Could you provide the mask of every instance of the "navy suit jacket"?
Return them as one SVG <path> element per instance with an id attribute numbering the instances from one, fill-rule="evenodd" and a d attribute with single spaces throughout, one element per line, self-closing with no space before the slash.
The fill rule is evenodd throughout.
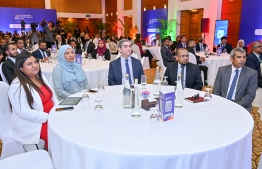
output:
<path id="1" fill-rule="evenodd" d="M 95 48 L 95 44 L 94 43 L 90 41 L 87 48 L 87 52 L 88 54 L 91 53 L 92 54 L 94 52 Z M 86 41 L 85 43 L 84 41 L 83 46 L 84 51 L 86 51 Z"/>
<path id="2" fill-rule="evenodd" d="M 200 71 L 199 66 L 188 62 L 186 66 L 186 76 L 185 87 L 188 88 L 199 90 L 202 90 L 203 84 Z M 178 62 L 173 62 L 168 65 L 164 76 L 165 76 L 169 77 L 167 79 L 169 85 L 171 85 L 175 86 L 176 84 L 177 78 Z"/>
<path id="3" fill-rule="evenodd" d="M 42 52 L 41 54 L 40 49 L 37 50 L 32 53 L 33 55 L 34 56 L 39 59 L 43 59 Z M 48 52 L 46 51 L 47 56 L 51 56 L 51 54 L 48 50 Z"/>
<path id="4" fill-rule="evenodd" d="M 121 57 L 119 57 L 119 58 L 111 62 L 110 62 L 108 78 L 108 82 L 109 86 L 116 85 L 122 85 L 122 74 L 121 61 Z M 136 79 L 136 78 L 138 79 L 138 83 L 140 83 L 141 75 L 145 74 L 144 73 L 140 60 L 136 59 L 132 57 L 131 58 L 133 73 L 133 78 Z"/>
<path id="5" fill-rule="evenodd" d="M 257 57 L 252 51 L 247 57 L 246 61 L 245 66 L 249 67 L 257 71 L 258 79 L 262 79 L 260 66 L 260 62 Z"/>
<path id="6" fill-rule="evenodd" d="M 200 44 L 198 42 L 196 45 L 196 51 L 200 51 Z M 207 45 L 205 43 L 201 43 L 203 44 L 203 49 L 204 47 L 203 51 L 205 49 Z"/>
<path id="7" fill-rule="evenodd" d="M 7 58 L 3 63 L 2 66 L 2 70 L 5 77 L 9 84 L 11 84 L 12 80 L 13 82 L 15 69 L 15 64 L 11 59 Z"/>
<path id="8" fill-rule="evenodd" d="M 183 44 L 182 43 L 178 43 L 180 44 L 177 44 L 177 49 L 180 48 L 184 48 Z M 186 46 L 187 48 L 187 45 Z"/>
<path id="9" fill-rule="evenodd" d="M 223 51 L 223 49 L 226 48 L 227 50 L 228 55 L 232 50 L 232 45 L 228 43 L 226 43 L 226 44 L 222 49 L 222 53 Z M 221 47 L 221 44 L 218 44 L 217 47 Z"/>

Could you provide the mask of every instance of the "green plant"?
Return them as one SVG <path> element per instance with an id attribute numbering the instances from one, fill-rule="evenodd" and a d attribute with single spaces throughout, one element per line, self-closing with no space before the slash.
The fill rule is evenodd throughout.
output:
<path id="1" fill-rule="evenodd" d="M 99 22 L 94 22 L 93 24 L 97 30 L 97 33 L 100 33 L 100 37 L 101 36 L 103 31 L 106 30 L 111 29 L 109 28 L 113 27 L 112 23 L 108 22 L 103 23 L 102 21 L 97 21 Z"/>
<path id="2" fill-rule="evenodd" d="M 79 23 L 76 23 L 71 20 L 67 20 L 65 24 L 62 26 L 65 31 L 68 32 L 70 31 L 73 32 L 75 28 L 78 24 Z"/>
<path id="3" fill-rule="evenodd" d="M 161 39 L 162 39 L 169 35 L 174 31 L 175 31 L 177 25 L 180 25 L 177 21 L 176 19 L 168 20 L 166 20 L 158 18 L 157 20 L 159 21 L 161 25 L 157 27 L 158 31 L 158 32 L 160 35 Z"/>

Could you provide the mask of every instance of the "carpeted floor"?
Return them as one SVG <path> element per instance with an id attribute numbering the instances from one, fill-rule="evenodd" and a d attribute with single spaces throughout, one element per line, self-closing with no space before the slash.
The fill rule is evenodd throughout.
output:
<path id="1" fill-rule="evenodd" d="M 254 121 L 253 138 L 252 137 L 253 141 L 252 160 L 252 169 L 257 169 L 257 167 L 260 157 L 262 150 L 262 121 L 260 120 L 260 116 L 258 112 L 257 113 L 258 108 L 257 107 L 253 107 L 251 114 L 253 117 Z M 155 76 L 155 72 L 156 70 L 155 68 L 151 68 L 151 69 L 144 70 L 144 71 L 147 76 L 147 82 L 148 84 L 152 84 Z M 0 155 L 1 153 L 2 147 L 2 142 L 0 139 Z"/>

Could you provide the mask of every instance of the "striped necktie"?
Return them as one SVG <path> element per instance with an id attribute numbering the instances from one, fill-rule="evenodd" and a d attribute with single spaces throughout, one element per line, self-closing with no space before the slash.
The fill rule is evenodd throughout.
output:
<path id="1" fill-rule="evenodd" d="M 232 100 L 233 93 L 235 89 L 237 80 L 238 78 L 238 74 L 239 70 L 237 68 L 235 71 L 236 73 L 231 84 L 230 89 L 228 93 L 227 98 L 228 100 Z"/>

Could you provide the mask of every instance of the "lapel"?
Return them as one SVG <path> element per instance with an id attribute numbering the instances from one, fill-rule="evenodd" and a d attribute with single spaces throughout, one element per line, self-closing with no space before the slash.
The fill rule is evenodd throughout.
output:
<path id="1" fill-rule="evenodd" d="M 188 64 L 186 66 L 186 76 L 185 83 L 185 87 L 188 86 L 189 76 L 190 78 L 190 71 L 191 73 L 190 69 L 191 71 L 191 66 L 192 66 L 190 62 L 188 62 Z"/>
<path id="2" fill-rule="evenodd" d="M 120 81 L 121 85 L 122 83 L 122 70 L 121 63 L 121 59 L 119 56 L 119 58 L 115 60 L 116 64 L 116 69 L 117 67 L 116 74 L 117 76 Z"/>
<path id="3" fill-rule="evenodd" d="M 238 92 L 239 91 L 242 85 L 245 80 L 246 76 L 246 69 L 243 65 L 240 75 L 239 73 L 239 77 L 236 90 L 236 97 Z"/>
<path id="4" fill-rule="evenodd" d="M 130 56 L 131 58 L 132 68 L 133 74 L 133 78 L 137 77 L 135 73 L 138 72 L 134 70 L 138 69 L 136 63 L 135 65 L 135 61 L 134 58 Z"/>
<path id="5" fill-rule="evenodd" d="M 174 84 L 175 84 L 177 80 L 178 72 L 177 73 L 178 69 L 178 62 L 175 62 L 173 69 L 174 68 L 173 72 L 174 71 L 173 75 L 174 77 Z M 171 79 L 170 78 L 170 80 L 171 80 Z"/>
<path id="6" fill-rule="evenodd" d="M 227 93 L 230 81 L 230 79 L 232 71 L 232 65 L 229 65 L 226 70 L 224 74 L 225 79 L 224 83 L 225 89 L 226 90 L 225 93 Z"/>

